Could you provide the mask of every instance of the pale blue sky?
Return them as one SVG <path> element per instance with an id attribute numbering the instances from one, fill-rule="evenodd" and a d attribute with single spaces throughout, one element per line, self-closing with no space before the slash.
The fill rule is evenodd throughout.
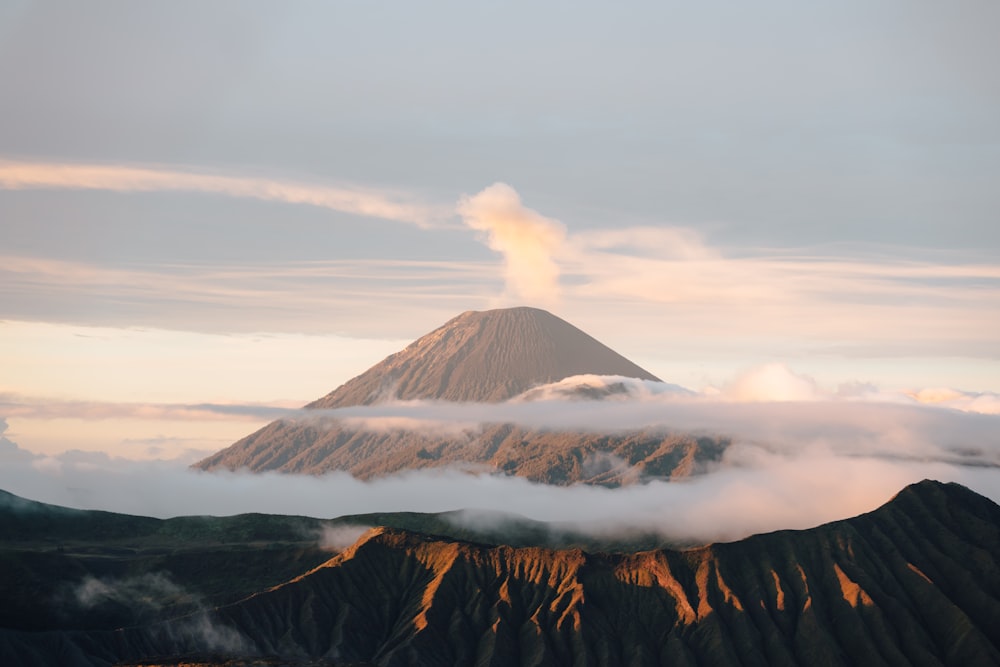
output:
<path id="1" fill-rule="evenodd" d="M 6 373 L 0 389 L 20 395 L 183 400 L 191 377 L 191 400 L 309 400 L 461 311 L 526 302 L 549 308 L 670 381 L 696 387 L 723 385 L 744 368 L 780 361 L 830 387 L 856 380 L 896 389 L 944 385 L 977 392 L 1000 389 L 1000 60 L 1000 4 L 988 1 L 686 3 L 300 2 L 7 2 L 0 11 L 0 315 Z M 525 265 L 524 246 L 500 249 L 492 223 L 474 229 L 455 204 L 497 182 L 508 183 L 559 237 L 541 251 L 559 275 L 529 295 L 509 267 Z M 268 368 L 280 367 L 283 336 L 296 350 L 288 364 L 304 374 L 263 375 L 258 391 L 240 370 L 255 362 L 245 337 L 207 379 L 198 374 L 208 349 L 251 335 L 267 335 Z M 142 364 L 75 341 L 90 333 L 142 347 L 141 331 L 151 331 Z M 61 386 L 46 358 L 65 357 L 94 376 L 89 391 L 79 377 Z M 373 214 L 337 198 L 347 192 L 407 208 Z M 294 202 L 326 188 L 340 192 L 319 206 Z M 80 168 L 123 169 L 86 183 Z"/>

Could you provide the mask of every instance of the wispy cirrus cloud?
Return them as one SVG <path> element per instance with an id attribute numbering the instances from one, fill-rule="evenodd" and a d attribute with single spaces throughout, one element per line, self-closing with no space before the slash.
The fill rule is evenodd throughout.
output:
<path id="1" fill-rule="evenodd" d="M 180 421 L 245 421 L 256 422 L 283 418 L 295 413 L 299 405 L 283 404 L 171 403 L 129 402 L 70 400 L 45 397 L 26 396 L 10 393 L 0 393 L 0 412 L 7 417 L 41 420 L 53 419 L 100 420 L 132 419 Z"/>
<path id="2" fill-rule="evenodd" d="M 635 227 L 612 230 L 590 230 L 573 233 L 557 255 L 567 275 L 578 277 L 579 290 L 594 296 L 641 298 L 658 303 L 680 303 L 698 301 L 722 303 L 750 299 L 766 303 L 792 303 L 804 297 L 860 303 L 891 302 L 902 297 L 917 298 L 923 302 L 960 300 L 967 301 L 1000 296 L 1000 264 L 985 262 L 956 262 L 945 253 L 925 259 L 908 258 L 897 250 L 885 249 L 881 255 L 848 255 L 801 251 L 745 248 L 737 255 L 708 244 L 695 230 L 679 227 Z"/>
<path id="3" fill-rule="evenodd" d="M 733 340 L 734 331 L 745 348 L 757 341 L 794 341 L 794 345 L 866 356 L 939 354 L 996 358 L 1000 310 L 989 305 L 1000 303 L 1000 263 L 948 252 L 923 250 L 918 253 L 897 248 L 867 248 L 845 253 L 842 249 L 727 249 L 709 244 L 694 229 L 642 227 L 612 230 L 586 230 L 570 234 L 557 255 L 564 278 L 564 301 L 569 304 L 601 303 L 605 318 L 614 319 L 630 311 L 634 327 L 657 326 L 653 313 L 671 324 L 665 335 L 675 341 L 682 331 L 689 338 Z"/>
<path id="4" fill-rule="evenodd" d="M 424 322 L 427 329 L 471 307 L 486 307 L 499 282 L 492 266 L 468 261 L 358 259 L 244 264 L 231 262 L 217 264 L 184 262 L 111 265 L 42 257 L 0 256 L 0 316 L 14 320 L 60 322 L 114 326 L 148 326 L 189 331 L 327 333 L 333 323 L 339 331 L 382 338 L 400 335 L 399 322 Z"/>
<path id="5" fill-rule="evenodd" d="M 0 258 L 0 315 L 11 319 L 209 331 L 329 332 L 331 313 L 337 313 L 336 331 L 353 335 L 414 337 L 464 310 L 493 307 L 505 299 L 559 303 L 558 314 L 603 337 L 600 327 L 614 321 L 617 335 L 641 341 L 647 356 L 659 356 L 655 347 L 687 348 L 686 355 L 733 344 L 735 330 L 743 352 L 757 359 L 786 355 L 790 344 L 803 354 L 824 353 L 861 358 L 906 356 L 996 359 L 1000 309 L 988 305 L 1000 302 L 1000 265 L 991 259 L 946 250 L 911 252 L 899 248 L 829 249 L 727 248 L 709 243 L 697 230 L 679 226 L 634 226 L 609 229 L 574 229 L 525 206 L 513 187 L 496 184 L 442 211 L 437 220 L 460 215 L 467 228 L 483 233 L 479 241 L 502 254 L 504 261 L 432 259 L 416 248 L 413 259 L 337 258 L 321 261 L 251 262 L 247 261 L 111 263 L 9 254 Z M 341 190 L 301 188 L 290 182 L 143 168 L 0 162 L 0 187 L 71 187 L 129 189 L 183 188 L 322 205 L 421 223 L 429 219 L 378 193 L 372 203 Z"/>
<path id="6" fill-rule="evenodd" d="M 218 194 L 227 196 L 314 206 L 340 212 L 414 224 L 421 227 L 441 226 L 453 213 L 450 208 L 420 202 L 402 193 L 368 188 L 318 184 L 240 175 L 231 175 L 173 168 L 121 165 L 19 161 L 0 159 L 0 188 L 13 190 L 36 189 L 102 190 L 120 192 L 186 191 Z"/>
<path id="7" fill-rule="evenodd" d="M 739 331 L 744 341 L 785 338 L 820 346 L 871 348 L 876 353 L 995 355 L 1000 310 L 983 305 L 1000 302 L 1000 266 L 932 261 L 871 260 L 843 257 L 727 257 L 714 248 L 684 247 L 679 259 L 668 242 L 676 234 L 643 232 L 650 244 L 642 249 L 591 245 L 585 234 L 570 236 L 558 259 L 565 278 L 558 291 L 562 294 L 558 313 L 588 329 L 587 315 L 597 310 L 634 330 L 647 329 L 655 337 L 667 307 L 672 327 L 665 341 L 680 335 L 705 340 Z M 108 325 L 139 325 L 203 331 L 320 331 L 329 326 L 329 313 L 336 312 L 339 330 L 367 335 L 414 336 L 464 310 L 491 307 L 502 284 L 495 265 L 484 261 L 352 259 L 251 264 L 157 263 L 109 265 L 49 258 L 0 256 L 0 302 L 6 318 Z M 423 328 L 402 328 L 406 322 L 423 322 Z"/>

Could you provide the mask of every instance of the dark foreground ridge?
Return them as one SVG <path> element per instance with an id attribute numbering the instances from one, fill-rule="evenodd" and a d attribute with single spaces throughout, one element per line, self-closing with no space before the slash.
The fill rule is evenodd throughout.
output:
<path id="1" fill-rule="evenodd" d="M 159 660 L 159 664 L 177 664 L 185 655 L 215 654 L 213 665 L 256 656 L 300 665 L 327 659 L 335 664 L 420 665 L 998 665 L 1000 657 L 1000 506 L 958 485 L 926 481 L 906 488 L 881 508 L 861 516 L 802 531 L 783 531 L 685 551 L 661 550 L 620 554 L 481 544 L 384 528 L 372 529 L 347 550 L 285 582 L 235 602 L 163 622 L 111 631 L 0 631 L 0 658 L 5 665 L 101 665 Z"/>
<path id="2" fill-rule="evenodd" d="M 707 463 L 717 461 L 728 444 L 726 440 L 651 429 L 613 434 L 535 431 L 508 424 L 493 424 L 445 434 L 397 428 L 374 430 L 326 417 L 276 421 L 194 465 L 203 470 L 221 469 L 319 474 L 337 469 L 365 480 L 407 470 L 451 466 L 497 471 L 549 484 L 587 483 L 614 486 L 655 478 L 677 478 L 696 473 Z M 504 401 L 536 387 L 579 375 L 598 375 L 653 380 L 659 379 L 574 326 L 543 310 L 522 307 L 461 314 L 308 406 L 306 411 L 368 405 L 389 400 L 435 400 L 464 403 Z"/>

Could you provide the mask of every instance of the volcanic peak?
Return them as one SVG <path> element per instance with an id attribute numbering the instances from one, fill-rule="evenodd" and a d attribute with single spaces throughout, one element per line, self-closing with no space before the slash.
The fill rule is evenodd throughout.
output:
<path id="1" fill-rule="evenodd" d="M 696 463 L 716 459 L 721 447 L 670 434 L 638 432 L 608 441 L 605 435 L 532 431 L 509 424 L 492 424 L 479 434 L 462 433 L 447 436 L 400 429 L 390 431 L 368 430 L 329 419 L 324 423 L 302 419 L 276 421 L 194 465 L 206 471 L 219 468 L 315 473 L 344 469 L 357 477 L 367 479 L 406 470 L 454 465 L 481 465 L 544 482 L 563 484 L 578 482 L 620 484 L 615 472 L 601 469 L 597 480 L 589 469 L 590 456 L 598 447 L 656 477 L 690 473 Z M 560 318 L 537 308 L 522 307 L 478 312 L 466 311 L 306 407 L 328 409 L 374 404 L 394 400 L 435 400 L 466 403 L 504 401 L 536 388 L 576 376 L 598 376 L 657 381 L 656 377 Z M 469 447 L 472 438 L 479 446 Z"/>
<path id="2" fill-rule="evenodd" d="M 576 327 L 544 310 L 528 307 L 464 312 L 306 407 L 311 408 L 330 408 L 372 404 L 389 397 L 402 400 L 433 399 L 457 402 L 496 402 L 506 400 L 535 386 L 582 374 L 613 375 L 658 381 L 655 376 L 612 350 Z"/>

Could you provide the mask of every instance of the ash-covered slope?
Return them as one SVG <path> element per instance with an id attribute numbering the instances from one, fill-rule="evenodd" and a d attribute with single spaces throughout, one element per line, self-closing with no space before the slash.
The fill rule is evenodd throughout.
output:
<path id="1" fill-rule="evenodd" d="M 456 402 L 494 402 L 509 399 L 535 386 L 582 374 L 613 375 L 652 380 L 656 377 L 569 323 L 543 310 L 525 307 L 481 311 L 469 311 L 461 314 L 308 406 L 312 408 L 331 408 L 373 404 L 388 397 L 401 400 L 432 399 Z"/>
<path id="2" fill-rule="evenodd" d="M 636 470 L 660 477 L 690 473 L 700 463 L 716 459 L 723 446 L 719 442 L 701 451 L 698 439 L 662 432 L 640 431 L 618 436 L 571 433 L 538 433 L 507 424 L 446 435 L 399 429 L 373 431 L 328 419 L 301 419 L 272 423 L 196 464 L 197 468 L 310 473 L 344 470 L 365 479 L 411 469 L 469 464 L 550 483 L 564 484 L 578 482 L 619 485 L 634 480 Z M 314 409 L 368 405 L 391 399 L 430 399 L 455 402 L 495 402 L 512 398 L 534 387 L 579 375 L 608 375 L 656 381 L 656 377 L 563 320 L 541 309 L 522 307 L 461 314 L 305 408 Z"/>
<path id="3" fill-rule="evenodd" d="M 200 616 L 197 622 L 227 640 L 233 653 L 287 656 L 292 659 L 336 658 L 385 665 L 996 665 L 1000 659 L 1000 506 L 960 486 L 927 481 L 909 487 L 875 512 L 805 531 L 784 531 L 687 551 L 654 551 L 618 555 L 475 544 L 386 529 L 374 529 L 351 548 L 317 568 L 285 584 Z M 48 638 L 50 646 L 91 663 L 204 650 L 188 618 L 154 627 Z M 30 664 L 47 656 L 38 636 L 0 633 L 0 652 Z"/>

